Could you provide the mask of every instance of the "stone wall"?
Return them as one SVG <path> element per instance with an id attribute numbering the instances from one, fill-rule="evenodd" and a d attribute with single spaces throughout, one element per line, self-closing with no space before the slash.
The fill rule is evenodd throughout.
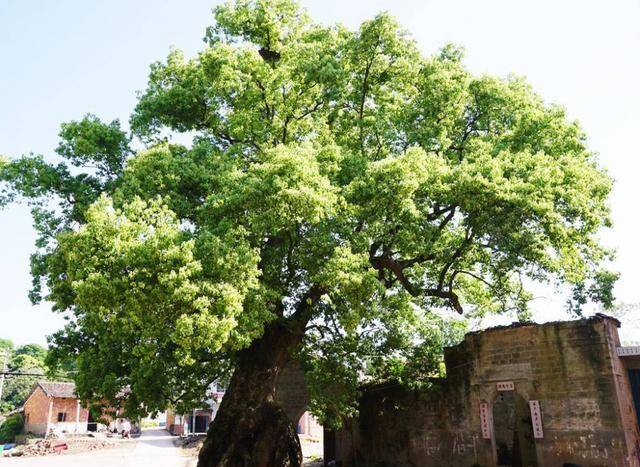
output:
<path id="1" fill-rule="evenodd" d="M 619 345 L 616 320 L 602 316 L 594 318 L 568 322 L 517 325 L 468 334 L 462 343 L 444 352 L 448 379 L 433 382 L 433 388 L 423 392 L 410 391 L 398 385 L 390 384 L 366 388 L 361 399 L 359 420 L 350 420 L 341 431 L 325 435 L 325 461 L 335 460 L 342 466 L 432 466 L 445 467 L 513 465 L 534 466 L 551 466 L 576 465 L 584 467 L 609 466 L 640 467 L 640 436 L 631 397 L 627 373 L 614 349 Z M 542 438 L 535 438 L 529 401 L 538 401 L 541 414 Z M 481 407 L 485 407 L 486 430 L 481 427 Z"/>

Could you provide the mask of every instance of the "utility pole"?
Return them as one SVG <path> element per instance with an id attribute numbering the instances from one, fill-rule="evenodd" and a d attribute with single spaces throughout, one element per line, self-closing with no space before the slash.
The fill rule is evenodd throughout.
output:
<path id="1" fill-rule="evenodd" d="M 3 352 L 3 361 L 2 372 L 0 376 L 0 402 L 2 399 L 4 382 L 5 378 L 6 366 L 7 362 L 8 354 L 7 352 Z"/>

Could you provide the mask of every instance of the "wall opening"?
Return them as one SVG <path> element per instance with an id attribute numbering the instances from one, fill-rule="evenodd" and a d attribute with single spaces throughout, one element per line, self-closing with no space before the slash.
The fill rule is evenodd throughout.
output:
<path id="1" fill-rule="evenodd" d="M 530 413 L 527 402 L 518 394 L 513 391 L 499 392 L 493 404 L 493 422 L 497 464 L 500 467 L 534 467 L 538 465 L 537 460 Z"/>
<path id="2" fill-rule="evenodd" d="M 304 458 L 318 461 L 322 460 L 324 452 L 324 431 L 323 427 L 317 419 L 310 413 L 307 411 L 302 414 L 297 423 L 296 429 L 299 437 Z"/>
<path id="3" fill-rule="evenodd" d="M 203 411 L 197 411 L 199 412 L 189 414 L 186 418 L 187 424 L 187 429 L 188 433 L 193 434 L 203 434 L 207 432 L 210 421 L 210 418 L 208 414 L 200 413 Z"/>
<path id="4" fill-rule="evenodd" d="M 629 369 L 629 376 L 631 388 L 632 395 L 636 412 L 637 418 L 638 427 L 640 430 L 640 369 Z"/>
<path id="5" fill-rule="evenodd" d="M 87 430 L 90 432 L 96 432 L 98 429 L 98 424 L 94 418 L 91 409 L 89 411 L 87 423 Z"/>

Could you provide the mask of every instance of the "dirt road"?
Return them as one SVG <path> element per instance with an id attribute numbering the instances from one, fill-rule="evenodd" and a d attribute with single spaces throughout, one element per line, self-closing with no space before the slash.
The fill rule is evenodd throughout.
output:
<path id="1" fill-rule="evenodd" d="M 195 467 L 195 459 L 186 458 L 180 455 L 179 451 L 173 444 L 172 438 L 165 430 L 159 429 L 144 430 L 135 447 L 128 449 L 108 449 L 79 454 L 25 458 L 3 458 L 0 462 L 3 466 L 48 467 L 137 467 L 142 466 L 165 467 Z"/>

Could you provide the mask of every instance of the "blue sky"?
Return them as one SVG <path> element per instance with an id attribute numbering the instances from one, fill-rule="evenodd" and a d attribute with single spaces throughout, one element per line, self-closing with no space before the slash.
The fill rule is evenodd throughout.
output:
<path id="1" fill-rule="evenodd" d="M 424 52 L 430 54 L 449 41 L 466 47 L 466 63 L 474 72 L 504 75 L 510 72 L 525 76 L 546 99 L 566 106 L 571 116 L 580 120 L 602 162 L 617 182 L 611 201 L 615 228 L 602 234 L 605 243 L 619 250 L 614 267 L 623 274 L 615 292 L 623 302 L 640 302 L 640 245 L 637 240 L 640 193 L 638 136 L 640 116 L 640 0 L 618 0 L 614 2 L 566 0 L 562 1 L 462 0 L 434 1 L 412 0 L 302 0 L 314 18 L 324 22 L 340 22 L 351 27 L 383 10 L 390 10 L 413 35 Z M 56 146 L 59 124 L 90 112 L 109 120 L 117 117 L 125 124 L 136 101 L 136 91 L 144 89 L 150 63 L 164 58 L 172 45 L 192 55 L 203 45 L 201 41 L 215 0 L 135 0 L 85 1 L 0 0 L 0 153 L 12 157 L 31 152 L 51 155 Z M 63 325 L 63 320 L 51 312 L 47 304 L 33 307 L 26 298 L 30 285 L 28 263 L 35 236 L 27 207 L 13 206 L 0 213 L 0 335 L 20 343 L 45 341 L 45 336 Z M 536 303 L 536 318 L 541 320 L 562 318 L 561 302 L 548 290 L 546 299 Z"/>

